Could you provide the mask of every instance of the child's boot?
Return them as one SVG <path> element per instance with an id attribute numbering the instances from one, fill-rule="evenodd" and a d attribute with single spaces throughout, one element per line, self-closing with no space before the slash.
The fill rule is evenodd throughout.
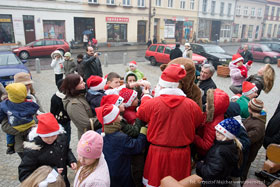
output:
<path id="1" fill-rule="evenodd" d="M 15 153 L 14 145 L 7 145 L 8 148 L 7 149 L 6 154 L 11 154 Z"/>

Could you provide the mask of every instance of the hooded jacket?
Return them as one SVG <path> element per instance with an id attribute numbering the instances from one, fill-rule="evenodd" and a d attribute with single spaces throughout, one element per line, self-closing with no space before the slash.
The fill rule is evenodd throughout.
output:
<path id="1" fill-rule="evenodd" d="M 66 98 L 64 97 L 66 96 L 62 93 L 58 91 L 52 96 L 51 101 L 50 112 L 54 115 L 57 120 L 59 124 L 63 125 L 67 125 L 69 121 L 71 121 L 69 116 L 66 110 L 64 109 L 62 99 Z"/>
<path id="2" fill-rule="evenodd" d="M 60 74 L 64 73 L 63 62 L 64 64 L 64 59 L 63 59 L 61 54 L 60 51 L 57 50 L 55 51 L 51 54 L 52 60 L 51 64 L 50 66 L 54 69 L 54 73 L 56 74 Z M 55 55 L 57 55 L 58 53 L 61 57 L 57 59 L 56 60 Z"/>
<path id="3" fill-rule="evenodd" d="M 248 118 L 250 114 L 248 110 L 248 104 L 250 100 L 249 98 L 244 95 L 243 95 L 235 102 L 239 104 L 240 108 L 240 116 L 244 119 Z"/>
<path id="4" fill-rule="evenodd" d="M 95 108 L 98 107 L 100 107 L 101 102 L 102 98 L 102 97 L 106 95 L 104 90 L 100 90 L 96 91 L 91 89 L 88 89 L 86 96 L 86 99 L 88 103 L 89 103 L 92 110 L 93 115 L 96 116 Z"/>
<path id="5" fill-rule="evenodd" d="M 223 120 L 224 120 L 224 115 L 226 112 L 229 105 L 229 96 L 223 90 L 217 89 L 209 89 L 207 92 L 207 100 L 206 119 L 205 123 L 201 125 L 197 131 L 197 133 L 194 140 L 194 144 L 196 145 L 198 153 L 202 156 L 206 154 L 213 144 L 216 137 L 216 133 L 215 126 Z"/>
<path id="6" fill-rule="evenodd" d="M 234 86 L 241 86 L 244 81 L 245 81 L 247 77 L 242 76 L 241 74 L 241 70 L 239 69 L 237 65 L 236 66 L 232 60 L 229 65 L 230 71 L 230 75 L 233 87 Z M 246 67 L 247 71 L 252 67 L 250 66 L 246 64 L 245 64 L 243 68 L 245 69 Z"/>
<path id="7" fill-rule="evenodd" d="M 70 60 L 64 60 L 63 64 L 64 70 L 65 75 L 67 75 L 75 72 L 76 68 L 76 65 L 73 58 L 68 59 Z"/>

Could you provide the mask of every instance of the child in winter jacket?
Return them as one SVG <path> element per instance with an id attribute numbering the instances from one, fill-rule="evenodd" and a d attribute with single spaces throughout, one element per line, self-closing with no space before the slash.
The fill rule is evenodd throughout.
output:
<path id="1" fill-rule="evenodd" d="M 120 123 L 121 119 L 120 112 L 117 106 L 105 104 L 105 105 L 95 109 L 98 119 L 102 125 L 102 136 L 104 136 L 104 141 L 103 152 L 109 168 L 110 177 L 111 181 L 111 187 L 115 187 L 134 186 L 132 178 L 131 173 L 130 155 L 137 154 L 141 152 L 145 145 L 146 141 L 146 134 L 147 128 L 142 127 L 139 135 L 135 140 L 120 131 L 121 127 Z"/>
<path id="2" fill-rule="evenodd" d="M 78 158 L 78 164 L 77 171 L 74 182 L 73 186 L 76 187 L 110 187 L 110 178 L 108 166 L 106 161 L 102 152 L 103 146 L 103 137 L 99 134 L 91 130 L 84 133 L 79 141 L 77 148 Z"/>
<path id="3" fill-rule="evenodd" d="M 129 62 L 128 72 L 129 71 L 133 72 L 137 77 L 137 80 L 140 80 L 144 78 L 144 74 L 137 69 L 137 65 L 136 61 L 133 61 Z"/>
<path id="4" fill-rule="evenodd" d="M 51 101 L 50 112 L 54 115 L 57 120 L 59 124 L 61 124 L 64 129 L 66 132 L 68 142 L 70 145 L 71 135 L 71 126 L 70 124 L 71 120 L 67 112 L 64 108 L 62 100 L 63 98 L 64 100 L 65 96 L 61 91 L 60 93 L 60 86 L 61 86 L 64 79 L 62 79 L 58 81 L 57 86 L 58 89 L 56 93 L 52 96 Z"/>
<path id="5" fill-rule="evenodd" d="M 76 70 L 81 77 L 84 77 L 83 64 L 82 65 L 83 58 L 83 54 L 78 54 L 77 57 L 77 61 Z"/>
<path id="6" fill-rule="evenodd" d="M 236 54 L 232 56 L 232 60 L 229 65 L 230 71 L 230 76 L 232 81 L 232 85 L 230 87 L 234 94 L 242 93 L 241 92 L 242 83 L 246 80 L 248 72 L 249 68 L 250 69 L 253 62 L 254 61 L 248 61 L 244 66 L 243 63 L 244 59 L 243 58 L 240 54 Z"/>
<path id="7" fill-rule="evenodd" d="M 64 55 L 64 60 L 63 64 L 64 72 L 65 76 L 66 76 L 71 73 L 74 73 L 76 69 L 76 65 L 73 58 L 71 58 L 71 54 L 70 52 L 66 52 Z"/>
<path id="8" fill-rule="evenodd" d="M 70 185 L 67 176 L 67 165 L 75 170 L 77 166 L 76 164 L 76 160 L 70 148 L 68 143 L 67 138 L 63 133 L 64 133 L 63 127 L 59 125 L 53 114 L 49 113 L 45 113 L 37 116 L 38 120 L 38 126 L 32 129 L 29 135 L 29 140 L 32 142 L 24 142 L 24 152 L 23 157 L 21 163 L 18 168 L 19 174 L 19 180 L 22 182 L 38 168 L 43 165 L 48 165 L 57 170 L 59 174 L 61 174 L 64 179 L 66 186 L 69 187 Z"/>
<path id="9" fill-rule="evenodd" d="M 64 60 L 62 57 L 62 56 L 59 50 L 54 51 L 51 55 L 52 61 L 50 66 L 54 69 L 55 77 L 55 83 L 57 84 L 58 81 L 63 78 L 64 68 L 63 66 Z"/>
<path id="10" fill-rule="evenodd" d="M 227 118 L 215 126 L 216 132 L 216 139 L 214 144 L 208 152 L 204 160 L 197 163 L 196 169 L 196 173 L 203 178 L 202 184 L 205 186 L 227 186 L 230 182 L 229 178 L 231 173 L 233 169 L 238 163 L 240 159 L 240 154 L 242 147 L 241 143 L 239 141 L 236 137 L 240 129 L 240 125 L 236 119 L 232 118 Z"/>
<path id="11" fill-rule="evenodd" d="M 8 121 L 11 126 L 15 129 L 20 132 L 23 132 L 29 129 L 36 124 L 33 118 L 40 106 L 36 104 L 36 103 L 29 99 L 27 99 L 27 90 L 25 85 L 21 83 L 14 83 L 7 86 L 6 85 L 6 90 L 8 94 L 8 99 L 1 102 L 0 105 L 0 123 L 6 117 L 8 117 Z M 15 137 L 12 135 L 7 134 L 7 146 L 8 148 L 6 153 L 11 154 L 15 153 L 14 147 L 15 141 Z"/>

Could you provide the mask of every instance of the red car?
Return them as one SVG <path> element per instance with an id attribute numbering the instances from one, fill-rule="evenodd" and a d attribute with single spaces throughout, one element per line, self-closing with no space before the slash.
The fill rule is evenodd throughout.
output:
<path id="1" fill-rule="evenodd" d="M 15 48 L 11 51 L 14 53 L 22 59 L 26 59 L 30 57 L 48 56 L 49 55 L 54 51 L 57 50 L 61 51 L 62 54 L 66 53 L 64 52 L 69 52 L 70 50 L 69 44 L 65 41 L 60 39 L 41 39 L 32 42 L 22 47 L 16 48 Z"/>
<path id="2" fill-rule="evenodd" d="M 249 50 L 252 54 L 254 61 L 263 61 L 265 63 L 277 63 L 277 60 L 280 59 L 280 53 L 275 52 L 270 49 L 270 48 L 263 44 L 251 43 L 247 43 L 248 47 L 248 52 Z M 245 44 L 242 44 L 238 50 L 237 52 L 239 53 L 243 52 L 243 48 Z"/>
<path id="3" fill-rule="evenodd" d="M 170 62 L 170 51 L 175 48 L 175 44 L 153 44 L 149 46 L 150 47 L 146 50 L 145 57 L 146 59 L 150 61 L 152 65 L 156 65 L 158 63 L 162 63 L 166 64 Z M 203 63 L 207 62 L 207 59 L 204 57 L 197 54 L 193 53 L 192 58 L 193 62 L 198 66 L 202 65 Z M 180 46 L 181 51 L 183 52 L 185 48 L 184 46 Z"/>

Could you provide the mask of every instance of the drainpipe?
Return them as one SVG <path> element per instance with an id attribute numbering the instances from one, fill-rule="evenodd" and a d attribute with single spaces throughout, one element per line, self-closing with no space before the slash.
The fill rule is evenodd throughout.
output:
<path id="1" fill-rule="evenodd" d="M 151 10 L 151 3 L 152 5 L 151 1 L 153 0 L 149 0 L 149 13 L 148 16 L 149 16 L 148 20 L 149 18 L 148 22 L 149 26 L 148 24 L 148 40 L 151 39 L 151 17 L 152 19 Z"/>
<path id="2" fill-rule="evenodd" d="M 239 0 L 235 0 L 234 14 L 233 17 L 233 24 L 232 25 L 234 24 L 236 15 L 236 11 L 237 1 Z M 233 33 L 233 29 L 234 29 L 232 26 L 231 32 L 231 41 L 232 39 Z M 239 27 L 239 25 L 237 26 Z M 239 28 L 238 29 L 239 32 Z"/>

